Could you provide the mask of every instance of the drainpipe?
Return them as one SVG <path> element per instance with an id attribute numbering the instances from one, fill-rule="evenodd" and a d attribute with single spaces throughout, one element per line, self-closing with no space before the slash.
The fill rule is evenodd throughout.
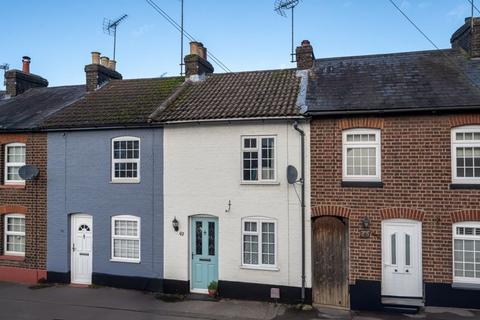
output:
<path id="1" fill-rule="evenodd" d="M 293 125 L 294 129 L 299 132 L 301 139 L 301 176 L 300 180 L 301 184 L 301 217 L 302 221 L 301 223 L 302 229 L 301 233 L 302 237 L 302 273 L 301 277 L 302 281 L 301 294 L 301 300 L 303 304 L 305 301 L 305 278 L 306 280 L 305 271 L 305 132 L 298 127 L 298 123 L 296 120 Z"/>

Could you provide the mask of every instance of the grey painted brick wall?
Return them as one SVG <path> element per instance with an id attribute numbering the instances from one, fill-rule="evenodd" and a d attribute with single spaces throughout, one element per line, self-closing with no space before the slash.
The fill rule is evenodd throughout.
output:
<path id="1" fill-rule="evenodd" d="M 70 240 L 69 215 L 73 213 L 86 213 L 93 216 L 93 272 L 117 275 L 163 278 L 163 129 L 106 130 L 48 133 L 48 236 L 47 271 L 66 272 L 70 271 Z M 131 263 L 111 262 L 111 216 L 119 214 L 140 216 L 141 220 L 141 263 Z M 137 184 L 123 184 L 111 183 L 111 139 L 120 136 L 134 136 L 141 138 L 141 162 L 140 171 L 141 181 Z"/>

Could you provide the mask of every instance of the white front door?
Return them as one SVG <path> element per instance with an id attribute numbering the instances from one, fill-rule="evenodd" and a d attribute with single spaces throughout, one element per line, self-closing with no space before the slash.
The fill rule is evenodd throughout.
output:
<path id="1" fill-rule="evenodd" d="M 382 260 L 383 264 L 382 277 L 382 296 L 411 297 L 421 298 L 423 296 L 422 283 L 422 244 L 421 235 L 422 229 L 421 222 L 410 220 L 386 220 L 382 222 Z"/>
<path id="2" fill-rule="evenodd" d="M 92 270 L 93 227 L 91 215 L 79 214 L 71 215 L 71 233 L 72 237 L 71 242 L 71 282 L 77 284 L 91 284 Z"/>

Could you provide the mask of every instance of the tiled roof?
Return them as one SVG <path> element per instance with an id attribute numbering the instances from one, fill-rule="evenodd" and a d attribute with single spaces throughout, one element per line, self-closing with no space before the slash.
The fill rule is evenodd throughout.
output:
<path id="1" fill-rule="evenodd" d="M 38 128 L 45 119 L 52 114 L 68 106 L 85 95 L 85 85 L 76 85 L 74 86 L 48 87 L 35 88 L 30 89 L 20 95 L 10 98 L 0 99 L 0 129 L 5 130 L 25 130 Z"/>
<path id="2" fill-rule="evenodd" d="M 468 59 L 460 49 L 448 49 L 440 51 L 429 51 L 324 59 L 316 60 L 313 68 L 310 72 L 310 78 L 307 94 L 307 102 L 308 112 L 312 114 L 342 113 L 349 112 L 370 112 L 404 110 L 450 109 L 459 107 L 480 106 L 480 61 Z"/>
<path id="3" fill-rule="evenodd" d="M 299 91 L 300 78 L 296 76 L 296 71 L 292 69 L 281 70 L 246 72 L 218 74 L 214 74 L 207 76 L 206 80 L 197 82 L 187 82 L 175 98 L 162 106 L 150 117 L 154 121 L 184 121 L 241 118 L 298 116 L 299 112 L 296 103 Z"/>
<path id="4" fill-rule="evenodd" d="M 148 116 L 166 99 L 171 95 L 180 84 L 184 82 L 184 77 L 171 77 L 167 78 L 134 79 L 130 80 L 112 80 L 103 87 L 93 92 L 87 93 L 84 98 L 55 114 L 45 121 L 44 128 L 71 128 L 94 127 L 101 127 L 121 125 L 136 125 L 147 124 Z"/>

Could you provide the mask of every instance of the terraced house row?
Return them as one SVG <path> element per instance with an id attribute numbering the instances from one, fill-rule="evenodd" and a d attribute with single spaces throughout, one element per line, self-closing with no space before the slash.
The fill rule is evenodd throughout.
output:
<path id="1" fill-rule="evenodd" d="M 304 40 L 296 51 L 297 65 L 294 69 L 215 74 L 202 43 L 191 42 L 190 54 L 185 57 L 186 76 L 123 80 L 113 61 L 92 52 L 92 63 L 85 66 L 86 84 L 49 88 L 47 80 L 30 72 L 30 59 L 24 56 L 22 69 L 6 72 L 6 91 L 0 94 L 1 185 L 0 190 L 0 280 L 32 283 L 42 281 L 87 285 L 94 284 L 171 293 L 206 293 L 210 283 L 216 281 L 220 297 L 312 303 L 353 309 L 414 308 L 424 305 L 480 308 L 480 18 L 469 19 L 451 36 L 452 49 L 365 56 L 316 59 L 311 44 Z"/>

